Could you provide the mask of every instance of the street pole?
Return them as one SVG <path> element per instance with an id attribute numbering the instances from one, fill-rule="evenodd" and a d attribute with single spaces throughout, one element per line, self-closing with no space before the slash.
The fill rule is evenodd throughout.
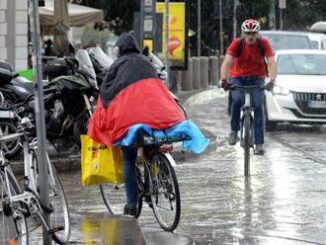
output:
<path id="1" fill-rule="evenodd" d="M 169 0 L 165 0 L 165 62 L 167 75 L 166 82 L 167 86 L 170 87 L 169 80 Z"/>
<path id="2" fill-rule="evenodd" d="M 220 55 L 223 55 L 224 54 L 224 50 L 223 35 L 223 24 L 222 9 L 222 0 L 219 0 L 219 14 L 220 34 L 219 32 L 220 36 Z"/>
<path id="3" fill-rule="evenodd" d="M 40 199 L 41 202 L 44 206 L 49 207 L 49 196 L 48 175 L 48 164 L 46 152 L 45 121 L 44 113 L 43 94 L 42 71 L 41 57 L 40 38 L 38 7 L 38 0 L 30 0 L 30 6 L 29 8 L 31 20 L 32 29 L 33 53 L 33 64 L 35 95 L 35 114 L 37 135 L 38 159 L 39 177 Z M 45 227 L 43 227 L 43 245 L 50 245 L 51 241 L 50 237 Z M 46 222 L 49 223 L 50 215 L 44 211 L 43 216 Z"/>
<path id="4" fill-rule="evenodd" d="M 197 0 L 197 55 L 198 57 L 201 56 L 201 0 Z"/>
<path id="5" fill-rule="evenodd" d="M 237 13 L 238 0 L 234 0 L 233 11 L 233 38 L 234 40 L 237 36 L 237 20 L 236 11 Z"/>
<path id="6" fill-rule="evenodd" d="M 276 17 L 275 10 L 275 0 L 270 0 L 269 13 L 269 27 L 271 30 L 275 30 L 275 21 Z"/>
<path id="7" fill-rule="evenodd" d="M 279 0 L 279 5 L 280 21 L 280 30 L 283 30 L 283 9 L 287 8 L 286 7 L 286 0 Z"/>
<path id="8" fill-rule="evenodd" d="M 284 9 L 280 8 L 280 30 L 283 30 L 283 10 Z"/>

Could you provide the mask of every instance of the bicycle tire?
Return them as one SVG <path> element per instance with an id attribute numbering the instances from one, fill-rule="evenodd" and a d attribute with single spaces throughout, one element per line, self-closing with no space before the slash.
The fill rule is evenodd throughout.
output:
<path id="1" fill-rule="evenodd" d="M 150 158 L 149 181 L 149 187 L 154 215 L 157 221 L 163 230 L 171 232 L 175 230 L 179 223 L 181 211 L 181 203 L 179 187 L 177 179 L 175 172 L 168 159 L 163 153 L 159 152 L 155 152 Z M 159 212 L 164 211 L 164 208 L 168 211 L 172 213 L 172 217 L 171 222 L 164 220 L 170 215 L 163 215 Z M 169 206 L 164 207 L 161 202 L 159 202 L 164 199 L 167 200 L 167 205 Z M 175 202 L 175 206 L 174 208 L 172 202 Z"/>
<path id="2" fill-rule="evenodd" d="M 250 115 L 248 114 L 247 113 L 244 117 L 244 121 L 243 125 L 244 129 L 244 173 L 245 177 L 248 177 L 250 174 L 250 147 L 251 141 L 250 143 L 251 131 L 251 125 Z"/>
<path id="3" fill-rule="evenodd" d="M 49 228 L 54 232 L 51 232 L 52 239 L 59 244 L 65 244 L 69 241 L 70 237 L 71 229 L 71 223 L 69 210 L 66 197 L 60 180 L 57 174 L 55 167 L 49 162 L 49 168 L 51 168 L 52 172 L 50 170 L 49 179 L 49 200 L 50 204 L 53 209 L 53 211 L 50 216 L 50 223 Z M 59 229 L 63 228 L 63 229 L 55 232 L 59 227 Z M 53 176 L 52 181 L 50 180 Z"/>
<path id="4" fill-rule="evenodd" d="M 20 138 L 19 138 L 6 142 L 1 143 L 3 153 L 8 159 L 12 158 L 18 154 L 21 150 L 22 149 L 20 143 Z M 0 124 L 1 135 L 8 135 L 13 133 L 17 133 L 17 128 L 13 122 L 7 121 L 1 121 Z"/>
<path id="5" fill-rule="evenodd" d="M 6 189 L 5 175 L 4 171 L 0 171 L 0 232 L 0 242 L 4 242 L 5 244 L 9 244 L 9 240 L 15 240 L 15 244 L 24 245 L 28 245 L 29 235 L 27 225 L 26 217 L 21 211 L 17 210 L 16 211 L 19 217 L 15 218 L 11 215 L 8 216 L 4 214 L 5 204 L 5 199 L 8 194 L 8 190 Z M 21 193 L 19 186 L 15 177 L 11 172 L 11 170 L 6 167 L 9 171 L 8 172 L 8 178 L 11 191 L 14 196 Z M 18 207 L 19 209 L 19 204 Z"/>
<path id="6" fill-rule="evenodd" d="M 49 185 L 49 200 L 50 208 L 54 210 L 50 214 L 50 219 L 48 224 L 47 224 L 49 228 L 49 232 L 52 238 L 56 243 L 61 244 L 65 244 L 69 241 L 71 230 L 71 223 L 69 211 L 67 201 L 63 190 L 62 185 L 58 176 L 55 167 L 51 163 L 49 158 L 47 155 L 48 161 L 48 169 L 49 173 L 48 177 Z M 33 169 L 36 169 L 36 171 L 33 171 L 35 182 L 39 192 L 39 180 L 38 176 L 39 174 L 37 160 L 36 155 L 34 155 L 33 160 Z"/>
<path id="7" fill-rule="evenodd" d="M 125 189 L 124 184 L 119 185 L 107 183 L 100 185 L 100 190 L 103 201 L 108 210 L 111 215 L 119 215 L 123 214 L 123 212 L 124 206 L 126 202 L 125 193 Z M 144 184 L 140 170 L 137 166 L 137 163 L 136 166 L 136 170 L 137 184 L 139 189 L 143 188 Z M 135 218 L 138 218 L 141 212 L 142 208 L 142 190 L 139 190 L 139 194 L 136 213 Z"/>

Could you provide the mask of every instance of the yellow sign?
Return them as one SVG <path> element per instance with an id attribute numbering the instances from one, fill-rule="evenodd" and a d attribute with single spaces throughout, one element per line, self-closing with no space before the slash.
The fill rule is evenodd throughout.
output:
<path id="1" fill-rule="evenodd" d="M 154 47 L 153 40 L 151 39 L 144 39 L 143 42 L 143 47 L 148 46 L 149 50 L 149 52 L 151 52 L 152 54 Z"/>
<path id="2" fill-rule="evenodd" d="M 185 14 L 185 2 L 170 2 L 169 5 L 169 43 L 168 47 L 169 57 L 171 61 L 181 62 L 183 63 L 185 59 L 185 27 L 186 23 Z M 163 19 L 162 43 L 163 49 L 162 55 L 164 58 L 165 54 L 165 16 Z M 156 12 L 164 14 L 165 12 L 165 7 L 164 2 L 160 2 L 156 4 Z"/>

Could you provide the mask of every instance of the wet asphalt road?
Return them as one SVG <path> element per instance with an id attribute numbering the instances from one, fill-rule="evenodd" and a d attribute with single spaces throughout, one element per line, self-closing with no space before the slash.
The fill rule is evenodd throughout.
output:
<path id="1" fill-rule="evenodd" d="M 203 129 L 210 131 L 217 136 L 217 141 L 214 145 L 214 149 L 199 156 L 178 163 L 176 170 L 181 191 L 182 209 L 181 219 L 176 233 L 190 235 L 197 244 L 326 244 L 326 151 L 326 127 L 281 125 L 277 131 L 266 135 L 265 143 L 266 154 L 262 156 L 251 156 L 251 177 L 246 180 L 243 176 L 243 149 L 238 145 L 230 147 L 227 143 L 227 138 L 229 131 L 229 118 L 226 113 L 226 104 L 227 100 L 223 93 L 214 89 L 195 95 L 186 101 L 189 117 Z M 84 240 L 86 235 L 83 229 L 87 223 L 87 217 L 93 213 L 105 213 L 106 210 L 97 187 L 81 188 L 80 183 L 80 172 L 65 172 L 60 175 L 71 208 L 72 222 L 72 241 L 79 243 Z M 150 209 L 146 206 L 138 222 L 146 238 L 150 238 L 153 233 L 161 232 Z M 171 237 L 166 244 L 186 244 L 186 242 L 177 242 Z M 147 244 L 162 244 L 153 240 L 149 239 Z"/>

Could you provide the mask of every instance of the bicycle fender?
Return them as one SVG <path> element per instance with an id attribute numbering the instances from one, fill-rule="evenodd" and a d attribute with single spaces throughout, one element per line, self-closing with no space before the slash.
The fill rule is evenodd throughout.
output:
<path id="1" fill-rule="evenodd" d="M 166 156 L 170 163 L 173 168 L 177 167 L 176 166 L 176 163 L 174 159 L 170 153 L 164 153 L 165 157 Z"/>

